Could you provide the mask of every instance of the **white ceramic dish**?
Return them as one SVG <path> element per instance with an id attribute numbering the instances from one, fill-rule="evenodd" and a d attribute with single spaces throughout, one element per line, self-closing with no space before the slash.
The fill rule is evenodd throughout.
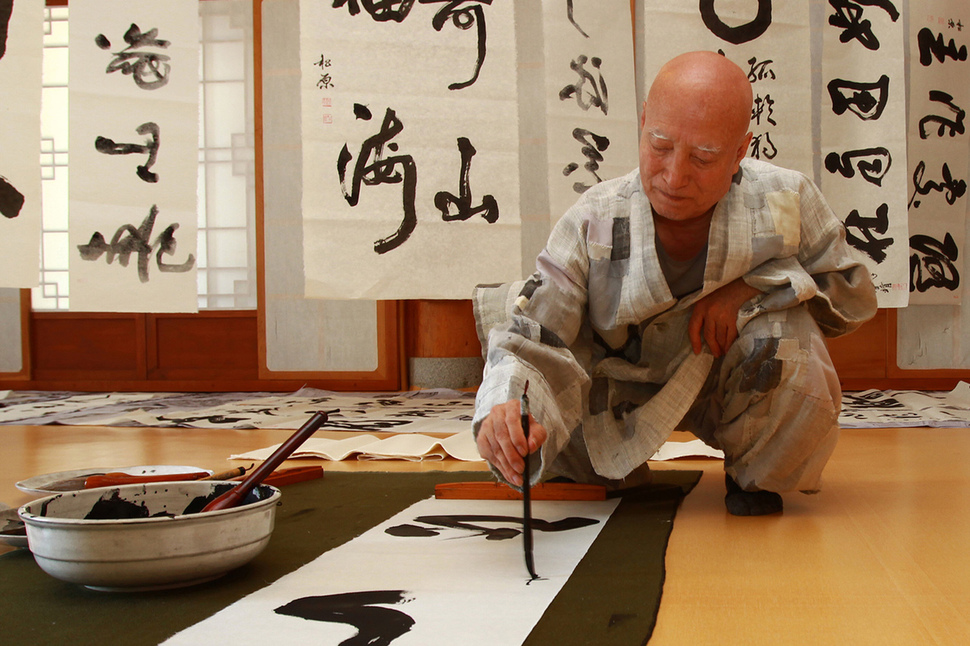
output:
<path id="1" fill-rule="evenodd" d="M 55 484 L 64 480 L 85 478 L 89 476 L 117 472 L 132 475 L 166 475 L 205 471 L 211 475 L 212 471 L 189 466 L 163 465 L 147 465 L 143 466 L 87 468 L 40 475 L 15 483 L 16 487 L 23 492 L 44 495 L 62 492 L 66 490 L 53 487 Z"/>
<path id="2" fill-rule="evenodd" d="M 210 499 L 237 484 L 217 481 L 189 481 L 115 487 L 68 492 L 42 498 L 22 506 L 18 513 L 26 525 L 29 546 L 39 566 L 47 573 L 59 579 L 100 590 L 123 591 L 164 589 L 191 585 L 214 579 L 248 562 L 267 546 L 274 526 L 276 507 L 281 495 L 277 488 L 265 485 L 258 487 L 240 507 L 204 513 L 184 513 L 192 505 L 199 510 Z M 118 518 L 134 512 L 148 517 Z M 90 515 L 108 515 L 105 519 L 85 518 Z"/>

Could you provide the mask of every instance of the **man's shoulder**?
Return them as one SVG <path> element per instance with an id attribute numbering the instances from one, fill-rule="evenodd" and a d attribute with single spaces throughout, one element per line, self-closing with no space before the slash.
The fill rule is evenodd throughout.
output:
<path id="1" fill-rule="evenodd" d="M 801 172 L 780 166 L 761 160 L 750 158 L 746 158 L 741 161 L 741 170 L 746 181 L 756 184 L 764 184 L 770 191 L 779 187 L 787 187 L 794 188 L 804 184 L 807 180 L 806 176 Z"/>
<path id="2" fill-rule="evenodd" d="M 638 192 L 642 193 L 639 171 L 635 169 L 625 175 L 600 182 L 587 189 L 578 199 L 573 210 L 579 210 L 595 217 L 612 217 L 613 212 L 618 208 L 622 209 L 621 204 L 630 201 Z"/>

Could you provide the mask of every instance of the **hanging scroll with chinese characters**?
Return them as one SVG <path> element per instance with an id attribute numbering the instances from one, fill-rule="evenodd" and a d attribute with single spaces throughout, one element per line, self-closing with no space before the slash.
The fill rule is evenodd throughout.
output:
<path id="1" fill-rule="evenodd" d="M 632 31 L 628 0 L 543 0 L 543 34 L 545 54 L 547 145 L 551 220 L 555 222 L 588 188 L 604 180 L 623 176 L 638 166 L 638 135 Z"/>
<path id="2" fill-rule="evenodd" d="M 905 307 L 908 301 L 907 260 L 905 82 L 903 50 L 903 22 L 900 12 L 901 0 L 884 0 L 878 3 L 849 0 L 833 0 L 827 5 L 822 37 L 823 43 L 821 117 L 821 134 L 823 163 L 821 187 L 834 211 L 844 224 L 848 243 L 862 253 L 873 276 L 880 307 Z"/>
<path id="3" fill-rule="evenodd" d="M 512 3 L 487 0 L 420 0 L 396 4 L 336 0 L 325 2 L 301 2 L 301 52 L 305 295 L 314 298 L 468 298 L 476 283 L 509 281 L 520 277 L 520 235 L 515 47 Z"/>
<path id="4" fill-rule="evenodd" d="M 43 3 L 0 0 L 0 287 L 32 287 L 38 284 L 41 219 L 41 174 L 38 151 L 41 132 L 40 118 L 43 29 Z"/>
<path id="5" fill-rule="evenodd" d="M 719 51 L 745 70 L 753 86 L 754 102 L 750 126 L 753 136 L 747 156 L 796 170 L 812 177 L 810 42 L 808 4 L 802 0 L 696 0 L 643 0 L 643 11 L 638 13 L 639 26 L 638 33 L 642 33 L 637 63 L 638 98 L 642 101 L 659 68 L 668 60 L 681 53 L 694 50 Z"/>
<path id="6" fill-rule="evenodd" d="M 70 7 L 70 188 L 70 302 L 72 310 L 165 312 L 197 310 L 196 283 L 198 140 L 198 6 L 188 2 L 165 3 L 124 0 L 86 0 Z"/>
<path id="7" fill-rule="evenodd" d="M 970 106 L 970 62 L 967 55 L 970 42 L 970 11 L 965 0 L 913 0 L 910 4 L 910 119 L 908 140 L 909 150 L 909 276 L 910 304 L 955 304 L 961 302 L 962 290 L 961 270 L 966 266 L 965 253 L 969 138 L 966 132 L 966 112 Z"/>

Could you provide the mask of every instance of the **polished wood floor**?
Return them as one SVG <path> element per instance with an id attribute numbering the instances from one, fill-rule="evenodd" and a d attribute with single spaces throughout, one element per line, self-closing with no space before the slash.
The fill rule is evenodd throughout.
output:
<path id="1" fill-rule="evenodd" d="M 733 518 L 724 511 L 722 464 L 713 460 L 687 460 L 658 464 L 655 468 L 701 469 L 705 474 L 677 514 L 667 553 L 667 573 L 657 627 L 650 645 L 743 644 L 747 646 L 841 644 L 970 645 L 970 429 L 846 429 L 828 468 L 822 493 L 814 496 L 788 494 L 784 515 L 759 518 Z M 227 456 L 281 442 L 289 431 L 230 431 L 0 426 L 3 463 L 0 479 L 0 502 L 15 506 L 33 497 L 16 490 L 12 483 L 33 475 L 93 465 L 182 464 L 217 469 L 236 465 Z M 462 463 L 345 462 L 325 465 L 328 469 L 426 470 L 470 468 Z"/>

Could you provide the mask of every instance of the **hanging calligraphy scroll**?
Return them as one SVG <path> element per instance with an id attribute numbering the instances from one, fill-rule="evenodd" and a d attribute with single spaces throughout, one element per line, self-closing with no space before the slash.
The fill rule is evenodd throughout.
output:
<path id="1" fill-rule="evenodd" d="M 753 87 L 754 103 L 750 128 L 753 134 L 748 156 L 796 170 L 812 177 L 810 42 L 808 4 L 800 0 L 673 0 L 643 0 L 643 10 L 638 12 L 639 30 L 642 34 L 637 59 L 638 100 L 642 101 L 660 66 L 678 54 L 694 50 L 720 51 L 746 71 Z"/>
<path id="2" fill-rule="evenodd" d="M 543 34 L 545 54 L 547 146 L 551 220 L 555 221 L 591 186 L 604 180 L 627 174 L 638 165 L 638 136 L 632 27 L 628 0 L 543 0 Z"/>
<path id="3" fill-rule="evenodd" d="M 12 0 L 0 0 L 0 287 L 32 287 L 38 284 L 41 219 L 41 173 L 39 159 L 43 24 L 43 2 L 18 2 L 15 7 Z"/>
<path id="4" fill-rule="evenodd" d="M 71 5 L 69 79 L 70 141 L 70 304 L 72 310 L 140 311 L 151 312 L 195 311 L 197 307 L 196 271 L 198 144 L 198 8 L 195 3 L 133 2 L 129 0 L 88 0 Z"/>
<path id="5" fill-rule="evenodd" d="M 968 161 L 968 137 L 966 133 L 966 112 L 970 105 L 970 63 L 967 58 L 970 41 L 970 14 L 966 2 L 957 0 L 912 0 L 910 5 L 910 120 L 908 141 L 909 149 L 909 288 L 911 304 L 954 304 L 960 302 L 962 292 L 961 271 L 966 264 L 964 257 L 966 232 Z"/>
<path id="6" fill-rule="evenodd" d="M 427 0 L 399 3 L 359 3 L 353 0 L 327 2 L 301 2 L 301 46 L 305 295 L 314 298 L 468 298 L 476 284 L 520 278 L 520 235 L 515 46 L 512 2 Z"/>
<path id="7" fill-rule="evenodd" d="M 903 48 L 903 22 L 898 7 L 900 0 L 884 0 L 878 3 L 849 0 L 832 0 L 827 7 L 823 35 L 821 130 L 823 165 L 821 186 L 832 208 L 845 224 L 848 242 L 863 254 L 873 275 L 880 307 L 904 307 L 908 301 L 907 259 L 905 87 Z"/>

